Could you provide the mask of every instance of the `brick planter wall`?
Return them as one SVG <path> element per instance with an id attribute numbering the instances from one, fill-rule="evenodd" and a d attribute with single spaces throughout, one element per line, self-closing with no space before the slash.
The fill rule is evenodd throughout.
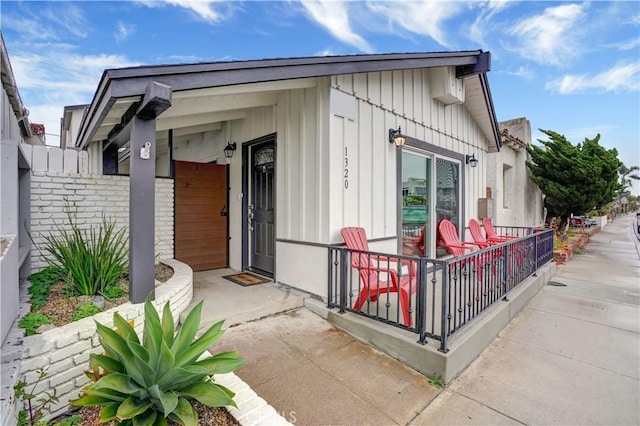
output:
<path id="1" fill-rule="evenodd" d="M 117 311 L 127 320 L 135 320 L 135 330 L 141 335 L 144 322 L 144 304 L 135 304 L 127 303 L 85 319 L 32 336 L 24 337 L 22 345 L 22 360 L 20 366 L 20 379 L 26 383 L 26 389 L 30 391 L 38 376 L 37 370 L 42 367 L 47 367 L 47 377 L 42 380 L 36 390 L 37 398 L 44 396 L 46 391 L 56 388 L 59 402 L 51 407 L 45 419 L 50 419 L 67 411 L 69 400 L 78 398 L 81 388 L 89 382 L 83 372 L 89 369 L 89 353 L 102 353 L 103 349 L 99 344 L 94 320 L 113 328 L 113 313 Z M 171 300 L 171 310 L 177 323 L 180 314 L 191 302 L 193 294 L 193 272 L 188 266 L 175 260 L 162 261 L 174 269 L 174 276 L 166 282 L 156 287 L 156 297 L 154 304 L 159 313 L 167 301 Z"/>

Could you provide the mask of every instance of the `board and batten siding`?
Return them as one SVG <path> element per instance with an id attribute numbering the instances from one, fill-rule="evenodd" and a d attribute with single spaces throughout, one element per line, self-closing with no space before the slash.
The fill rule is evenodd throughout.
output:
<path id="1" fill-rule="evenodd" d="M 486 138 L 463 104 L 446 105 L 433 98 L 429 82 L 434 78 L 428 69 L 411 70 L 375 73 L 342 75 L 332 78 L 332 90 L 351 96 L 357 100 L 357 118 L 355 122 L 331 113 L 332 133 L 332 164 L 338 164 L 337 146 L 349 147 L 357 143 L 355 173 L 349 172 L 358 182 L 350 182 L 348 190 L 343 187 L 341 200 L 337 197 L 332 198 L 332 228 L 336 230 L 355 223 L 366 228 L 370 239 L 395 236 L 397 232 L 396 221 L 396 169 L 395 156 L 401 152 L 388 143 L 388 130 L 400 126 L 403 134 L 419 140 L 463 155 L 474 154 L 479 161 L 478 167 L 472 168 L 463 163 L 461 167 L 465 168 L 463 195 L 465 199 L 464 222 L 477 215 L 477 199 L 485 196 L 485 175 L 487 151 L 491 142 Z M 355 128 L 347 133 L 334 129 L 334 124 L 339 128 Z M 340 241 L 334 230 L 331 241 Z M 340 214 L 335 210 L 342 210 L 343 223 L 340 223 Z M 353 200 L 352 194 L 357 194 L 357 201 Z M 357 191 L 349 191 L 356 184 Z"/>
<path id="2" fill-rule="evenodd" d="M 388 129 L 402 126 L 402 134 L 462 155 L 474 154 L 479 161 L 478 167 L 472 168 L 462 163 L 465 178 L 462 182 L 462 195 L 466 201 L 463 222 L 477 215 L 477 199 L 484 196 L 486 157 L 490 142 L 484 135 L 463 104 L 446 105 L 432 98 L 429 69 L 342 75 L 319 80 L 316 90 L 310 89 L 291 91 L 280 97 L 278 104 L 277 229 L 278 240 L 276 254 L 276 280 L 322 296 L 326 294 L 326 248 L 290 243 L 285 240 L 324 244 L 341 243 L 340 229 L 345 226 L 363 226 L 370 239 L 385 238 L 390 239 L 370 246 L 375 250 L 395 252 L 397 247 L 397 181 L 396 158 L 401 152 L 388 142 Z"/>

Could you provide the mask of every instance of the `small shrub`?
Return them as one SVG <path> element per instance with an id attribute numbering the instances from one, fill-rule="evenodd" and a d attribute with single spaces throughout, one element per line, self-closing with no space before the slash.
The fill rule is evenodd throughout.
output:
<path id="1" fill-rule="evenodd" d="M 42 248 L 36 245 L 37 249 L 51 266 L 58 267 L 63 270 L 66 283 L 79 295 L 96 295 L 102 293 L 104 289 L 117 283 L 119 279 L 127 270 L 128 260 L 127 240 L 124 228 L 115 230 L 115 220 L 109 220 L 103 215 L 102 222 L 98 227 L 94 226 L 87 230 L 81 230 L 77 223 L 77 207 L 73 212 L 68 200 L 65 200 L 65 210 L 69 224 L 70 230 L 55 224 L 56 232 L 43 237 L 45 241 Z"/>
<path id="2" fill-rule="evenodd" d="M 210 407 L 235 406 L 233 399 L 234 393 L 213 381 L 212 375 L 230 372 L 245 364 L 238 356 L 238 352 L 224 352 L 198 361 L 199 357 L 223 335 L 222 321 L 212 326 L 196 339 L 203 303 L 201 302 L 193 308 L 178 331 L 174 333 L 174 322 L 169 303 L 164 304 L 162 319 L 148 298 L 145 304 L 145 314 L 142 342 L 132 327 L 119 313 L 114 313 L 114 324 L 119 332 L 96 322 L 97 332 L 106 355 L 90 354 L 91 372 L 87 372 L 87 377 L 94 382 L 83 388 L 84 394 L 80 399 L 72 402 L 73 406 L 102 406 L 99 417 L 101 422 L 116 421 L 129 425 L 165 425 L 167 419 L 183 425 L 197 425 L 198 415 L 189 401 L 196 400 Z M 101 369 L 109 374 L 93 374 Z"/>
<path id="3" fill-rule="evenodd" d="M 51 323 L 54 321 L 51 317 L 38 313 L 32 312 L 28 312 L 18 323 L 18 327 L 25 329 L 25 335 L 28 336 L 36 334 L 37 329 L 42 325 Z"/>
<path id="4" fill-rule="evenodd" d="M 40 271 L 29 276 L 28 280 L 31 284 L 27 291 L 31 294 L 31 300 L 30 300 L 33 310 L 37 310 L 45 306 L 50 290 L 51 286 L 59 282 L 61 279 L 62 274 L 60 268 L 54 267 L 48 267 Z"/>
<path id="5" fill-rule="evenodd" d="M 121 297 L 126 293 L 124 289 L 117 283 L 116 284 L 108 286 L 103 290 L 102 294 L 105 298 L 110 299 L 116 299 Z"/>
<path id="6" fill-rule="evenodd" d="M 18 415 L 18 426 L 48 425 L 46 421 L 41 420 L 45 410 L 51 404 L 59 401 L 56 395 L 56 388 L 49 392 L 45 392 L 46 397 L 35 399 L 35 390 L 39 383 L 47 376 L 47 372 L 45 368 L 41 368 L 37 370 L 38 378 L 29 392 L 25 389 L 26 385 L 24 381 L 17 382 L 14 386 L 14 394 L 16 398 L 27 402 L 28 411 L 21 410 Z"/>
<path id="7" fill-rule="evenodd" d="M 89 317 L 101 312 L 101 309 L 96 306 L 90 301 L 79 305 L 76 311 L 72 317 L 72 321 L 77 321 L 84 318 Z"/>

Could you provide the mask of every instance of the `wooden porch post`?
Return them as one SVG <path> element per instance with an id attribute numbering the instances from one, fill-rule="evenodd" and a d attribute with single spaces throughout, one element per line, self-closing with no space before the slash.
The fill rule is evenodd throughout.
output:
<path id="1" fill-rule="evenodd" d="M 171 87 L 155 82 L 151 82 L 147 88 L 145 94 L 135 117 L 131 120 L 130 161 L 129 265 L 130 281 L 130 302 L 135 303 L 142 303 L 148 295 L 155 300 L 155 285 L 154 266 L 155 254 L 154 247 L 155 215 L 155 172 L 156 150 L 156 117 L 171 106 Z"/>

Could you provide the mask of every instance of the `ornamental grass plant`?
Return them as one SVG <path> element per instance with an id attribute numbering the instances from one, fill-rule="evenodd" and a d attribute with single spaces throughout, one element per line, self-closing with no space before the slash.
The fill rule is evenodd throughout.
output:
<path id="1" fill-rule="evenodd" d="M 65 199 L 65 211 L 68 221 L 68 228 L 55 223 L 55 232 L 43 236 L 44 242 L 41 247 L 33 242 L 37 249 L 51 266 L 59 268 L 63 271 L 63 278 L 72 294 L 90 296 L 104 293 L 107 288 L 117 285 L 120 277 L 128 271 L 128 253 L 126 231 L 125 227 L 117 230 L 115 220 L 109 220 L 103 213 L 101 223 L 97 226 L 92 226 L 88 229 L 81 229 L 77 220 L 77 206 L 73 206 Z"/>

